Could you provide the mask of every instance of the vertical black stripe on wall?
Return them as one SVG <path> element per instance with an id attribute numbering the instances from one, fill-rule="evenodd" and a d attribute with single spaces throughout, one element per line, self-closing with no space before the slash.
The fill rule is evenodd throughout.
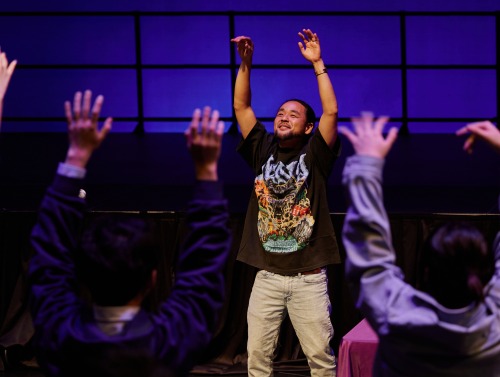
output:
<path id="1" fill-rule="evenodd" d="M 402 124 L 398 134 L 403 135 L 409 135 L 408 120 L 408 96 L 407 89 L 408 91 L 407 82 L 407 62 L 406 25 L 406 16 L 404 12 L 401 12 L 400 17 L 400 38 L 401 60 L 401 91 L 402 99 L 401 97 L 402 107 Z"/>
<path id="2" fill-rule="evenodd" d="M 143 95 L 143 89 L 142 66 L 141 41 L 141 30 L 140 25 L 141 17 L 138 11 L 134 15 L 135 48 L 136 61 L 135 65 L 137 85 L 137 100 L 138 122 L 133 132 L 140 135 L 144 134 L 144 118 Z"/>

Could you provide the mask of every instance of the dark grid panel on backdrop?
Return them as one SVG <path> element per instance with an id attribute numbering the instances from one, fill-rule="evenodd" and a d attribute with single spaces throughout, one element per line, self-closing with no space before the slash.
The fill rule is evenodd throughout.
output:
<path id="1" fill-rule="evenodd" d="M 4 132 L 65 132 L 62 104 L 76 90 L 89 88 L 106 96 L 103 115 L 115 118 L 114 132 L 182 132 L 194 108 L 209 105 L 220 110 L 228 130 L 237 131 L 232 104 L 232 96 L 239 58 L 229 39 L 236 35 L 250 35 L 255 42 L 254 71 L 252 76 L 253 106 L 259 118 L 270 128 L 278 104 L 287 98 L 300 97 L 310 102 L 319 114 L 320 102 L 312 69 L 299 53 L 297 32 L 306 27 L 312 28 L 321 38 L 322 52 L 337 93 L 342 123 L 363 110 L 391 116 L 395 125 L 410 133 L 449 133 L 465 122 L 481 119 L 498 120 L 500 81 L 497 43 L 500 31 L 499 12 L 253 12 L 0 12 L 0 39 L 2 48 L 10 59 L 18 58 L 19 64 L 5 100 Z"/>

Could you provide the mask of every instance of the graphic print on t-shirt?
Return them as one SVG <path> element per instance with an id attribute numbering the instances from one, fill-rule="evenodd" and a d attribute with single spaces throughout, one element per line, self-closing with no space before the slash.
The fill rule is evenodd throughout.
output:
<path id="1" fill-rule="evenodd" d="M 313 229 L 314 219 L 311 213 L 310 202 L 307 196 L 307 179 L 309 172 L 305 164 L 305 153 L 297 160 L 286 165 L 281 162 L 275 163 L 272 155 L 262 169 L 262 173 L 255 178 L 255 190 L 259 206 L 258 223 L 258 230 L 260 239 L 265 250 L 272 253 L 289 253 L 300 250 L 306 246 Z"/>

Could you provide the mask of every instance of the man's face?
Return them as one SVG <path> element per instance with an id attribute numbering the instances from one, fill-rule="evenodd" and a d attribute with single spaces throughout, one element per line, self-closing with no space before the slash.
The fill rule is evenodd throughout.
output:
<path id="1" fill-rule="evenodd" d="M 307 123 L 306 118 L 306 108 L 301 103 L 294 101 L 290 101 L 284 103 L 279 109 L 274 121 L 274 135 L 281 141 L 285 141 L 293 139 L 298 139 L 311 132 L 313 127 L 311 123 Z"/>

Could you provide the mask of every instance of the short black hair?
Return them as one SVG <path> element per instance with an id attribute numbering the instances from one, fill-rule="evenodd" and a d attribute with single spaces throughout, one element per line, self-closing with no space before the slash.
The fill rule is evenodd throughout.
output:
<path id="1" fill-rule="evenodd" d="M 285 103 L 293 101 L 297 102 L 304 106 L 306 110 L 306 123 L 312 123 L 314 127 L 316 120 L 316 116 L 314 111 L 312 107 L 306 102 L 302 100 L 293 98 L 285 101 L 280 105 L 278 111 Z"/>
<path id="2" fill-rule="evenodd" d="M 95 304 L 106 306 L 118 306 L 125 305 L 139 293 L 147 288 L 151 278 L 151 273 L 159 264 L 159 255 L 156 224 L 151 220 L 131 215 L 104 215 L 94 219 L 83 233 L 77 253 L 76 260 L 77 270 L 80 280 L 89 291 Z"/>
<path id="3" fill-rule="evenodd" d="M 474 302 L 479 302 L 484 299 L 483 288 L 491 278 L 493 271 L 493 258 L 484 236 L 477 228 L 466 222 L 454 222 L 443 224 L 435 229 L 424 242 L 422 266 L 424 278 L 422 288 L 439 302 L 449 308 L 459 308 L 464 307 Z"/>

